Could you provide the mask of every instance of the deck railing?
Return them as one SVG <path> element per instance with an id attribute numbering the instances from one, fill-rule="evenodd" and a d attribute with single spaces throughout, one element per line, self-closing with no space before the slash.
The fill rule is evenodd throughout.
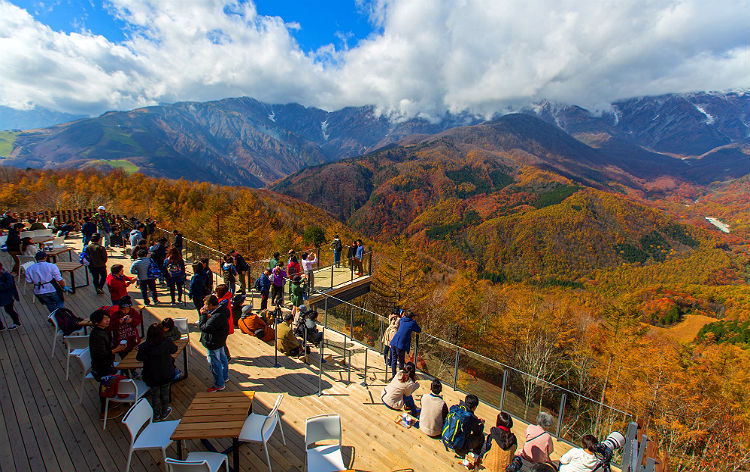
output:
<path id="1" fill-rule="evenodd" d="M 500 410 L 504 410 L 527 423 L 534 423 L 539 412 L 544 411 L 551 414 L 555 420 L 555 427 L 550 431 L 560 439 L 576 444 L 584 434 L 591 434 L 600 437 L 614 430 L 624 431 L 633 415 L 561 386 L 457 345 L 428 333 L 414 334 L 411 352 L 406 359 L 415 362 L 418 370 L 427 376 L 437 378 L 461 392 L 475 394 L 484 402 Z M 377 353 L 383 353 L 383 334 L 389 323 L 386 317 L 341 299 L 319 292 L 325 299 L 319 320 L 324 330 L 331 330 L 344 337 L 345 342 L 355 342 Z M 377 366 L 384 367 L 385 361 L 382 354 L 376 358 L 364 356 L 364 365 L 357 366 L 367 379 L 367 371 Z M 386 367 L 383 380 L 388 381 L 390 377 L 390 368 Z"/>

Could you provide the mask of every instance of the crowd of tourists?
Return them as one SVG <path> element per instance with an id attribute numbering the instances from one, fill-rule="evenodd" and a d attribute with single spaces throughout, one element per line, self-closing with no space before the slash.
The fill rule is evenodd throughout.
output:
<path id="1" fill-rule="evenodd" d="M 18 255 L 32 256 L 35 262 L 25 270 L 26 281 L 33 285 L 34 295 L 54 316 L 65 335 L 84 326 L 92 326 L 89 341 L 93 377 L 100 382 L 102 393 L 113 386 L 122 375 L 115 366 L 115 355 L 124 358 L 138 345 L 137 360 L 143 363 L 142 371 L 127 374 L 141 377 L 150 388 L 155 421 L 165 420 L 171 414 L 170 385 L 180 373 L 174 364 L 175 343 L 182 335 L 171 318 L 149 325 L 143 344 L 138 329 L 143 320 L 140 310 L 135 309 L 127 287 L 137 284 L 145 306 L 160 303 L 157 284 L 167 287 L 172 305 L 185 304 L 189 298 L 197 311 L 201 343 L 205 346 L 213 380 L 208 392 L 223 391 L 229 378 L 230 354 L 226 339 L 237 328 L 266 342 L 276 341 L 277 351 L 289 356 L 307 357 L 311 346 L 318 346 L 323 336 L 317 328 L 318 313 L 304 304 L 313 283 L 316 254 L 289 250 L 284 262 L 276 251 L 268 264 L 253 282 L 248 262 L 233 248 L 221 260 L 221 283 L 214 285 L 215 277 L 208 258 L 202 258 L 191 265 L 192 275 L 188 277 L 183 252 L 183 236 L 174 230 L 172 240 L 155 236 L 156 222 L 149 219 L 143 222 L 111 217 L 102 205 L 97 213 L 78 222 L 67 221 L 60 225 L 53 219 L 49 225 L 59 236 L 67 237 L 79 223 L 84 246 L 80 260 L 89 270 L 96 293 L 102 295 L 106 286 L 112 304 L 94 311 L 86 321 L 64 308 L 64 292 L 68 290 L 57 265 L 47 262 L 48 254 L 30 241 L 19 237 L 20 231 L 39 228 L 39 222 L 33 218 L 23 223 L 7 212 L 0 219 L 0 227 L 9 232 L 5 247 L 15 262 L 10 272 L 0 264 L 0 303 L 13 322 L 7 329 L 15 329 L 22 324 L 13 304 L 20 299 L 14 278 L 19 269 Z M 539 413 L 536 423 L 526 428 L 523 448 L 513 432 L 513 420 L 507 412 L 500 412 L 486 434 L 484 420 L 476 417 L 479 398 L 471 393 L 460 403 L 449 408 L 442 396 L 442 383 L 437 378 L 431 381 L 429 391 L 422 395 L 419 408 L 414 396 L 420 387 L 414 362 L 408 361 L 413 333 L 421 333 L 416 313 L 394 308 L 382 338 L 384 360 L 391 373 L 391 381 L 382 389 L 381 402 L 392 410 L 406 410 L 425 435 L 439 439 L 462 460 L 467 469 L 482 467 L 489 471 L 534 471 L 589 472 L 602 466 L 599 443 L 594 436 L 586 435 L 581 440 L 582 446 L 566 452 L 556 465 L 551 459 L 555 444 L 551 433 L 552 417 L 544 412 Z M 346 262 L 360 275 L 363 270 L 364 248 L 361 241 L 354 241 L 347 248 Z M 131 247 L 127 252 L 133 261 L 126 276 L 124 264 L 112 264 L 107 274 L 110 246 Z M 261 295 L 260 310 L 254 311 L 252 305 L 243 306 L 250 286 Z M 331 244 L 335 267 L 340 266 L 344 247 L 337 234 Z M 291 309 L 282 308 L 286 292 Z M 102 395 L 101 412 L 103 416 L 105 403 Z M 0 330 L 5 329 L 0 318 Z"/>

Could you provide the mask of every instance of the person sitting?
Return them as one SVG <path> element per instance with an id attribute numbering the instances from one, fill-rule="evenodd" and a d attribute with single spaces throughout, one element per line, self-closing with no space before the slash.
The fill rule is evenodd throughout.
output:
<path id="1" fill-rule="evenodd" d="M 266 324 L 266 322 L 257 314 L 253 313 L 251 304 L 242 308 L 242 316 L 238 324 L 240 329 L 247 334 L 251 334 L 265 342 L 269 342 L 273 340 L 275 336 L 274 329 Z"/>
<path id="2" fill-rule="evenodd" d="M 171 385 L 176 373 L 173 354 L 177 352 L 177 347 L 171 339 L 165 337 L 162 325 L 158 323 L 154 323 L 148 328 L 146 341 L 140 347 L 136 356 L 136 360 L 143 362 L 143 371 L 142 376 L 143 380 L 151 389 L 151 401 L 153 409 L 153 421 L 161 421 L 167 418 L 171 412 L 170 401 Z"/>
<path id="3" fill-rule="evenodd" d="M 506 468 L 512 463 L 517 447 L 517 437 L 512 433 L 513 421 L 511 417 L 508 413 L 503 411 L 498 414 L 496 420 L 496 426 L 492 427 L 489 432 L 482 450 L 481 461 L 485 469 L 491 472 L 505 472 Z"/>
<path id="4" fill-rule="evenodd" d="M 142 317 L 140 311 L 132 307 L 132 300 L 128 295 L 120 299 L 117 304 L 108 309 L 108 314 L 110 317 L 110 330 L 112 334 L 112 339 L 115 344 L 121 344 L 124 342 L 125 348 L 120 354 L 122 359 L 140 343 L 140 337 L 137 328 L 141 323 Z"/>
<path id="5" fill-rule="evenodd" d="M 454 448 L 455 453 L 461 457 L 463 457 L 470 452 L 479 457 L 485 442 L 484 433 L 484 420 L 478 418 L 474 413 L 479 404 L 479 400 L 476 395 L 470 394 L 465 397 L 464 403 L 453 407 L 449 410 L 449 414 L 457 408 L 463 409 L 470 414 L 463 422 L 461 426 L 464 433 L 464 440 Z M 472 465 L 468 468 L 474 468 L 476 464 Z"/>
<path id="6" fill-rule="evenodd" d="M 525 443 L 522 450 L 518 455 L 525 460 L 534 463 L 546 463 L 550 462 L 550 456 L 554 449 L 554 444 L 551 436 L 547 431 L 553 424 L 553 419 L 551 415 L 545 412 L 540 412 L 537 416 L 536 421 L 536 425 L 529 425 L 526 430 L 525 437 Z"/>
<path id="7" fill-rule="evenodd" d="M 42 230 L 46 229 L 45 225 L 42 222 L 38 221 L 34 218 L 30 218 L 27 220 L 29 224 L 28 231 L 31 231 Z"/>
<path id="8" fill-rule="evenodd" d="M 277 349 L 284 354 L 290 356 L 300 356 L 301 352 L 301 343 L 295 336 L 291 325 L 294 318 L 291 312 L 286 312 L 283 317 L 283 322 L 278 325 L 277 345 Z"/>
<path id="9" fill-rule="evenodd" d="M 173 341 L 176 341 L 182 338 L 182 334 L 178 328 L 176 327 L 173 319 L 168 317 L 168 318 L 163 319 L 161 325 L 164 331 L 165 337 Z"/>
<path id="10" fill-rule="evenodd" d="M 27 257 L 35 257 L 36 253 L 40 251 L 39 245 L 33 242 L 32 237 L 23 237 L 21 240 L 21 255 Z"/>
<path id="11" fill-rule="evenodd" d="M 58 228 L 57 227 L 57 232 L 56 236 L 59 237 L 67 238 L 70 232 L 74 231 L 76 226 L 75 222 L 71 221 L 67 221 L 67 222 Z"/>
<path id="12" fill-rule="evenodd" d="M 114 366 L 114 354 L 122 352 L 126 349 L 125 345 L 118 344 L 113 348 L 111 333 L 109 329 L 110 322 L 110 318 L 107 311 L 100 309 L 93 312 L 90 316 L 90 320 L 93 327 L 89 337 L 89 346 L 91 358 L 91 373 L 95 380 L 101 382 L 103 377 L 115 374 L 117 371 Z M 105 402 L 105 397 L 100 397 L 100 413 L 102 420 L 104 416 Z"/>
<path id="13" fill-rule="evenodd" d="M 433 379 L 431 386 L 431 392 L 421 397 L 421 405 L 420 422 L 419 427 L 422 432 L 431 437 L 439 437 L 442 433 L 445 418 L 448 413 L 448 407 L 440 394 L 442 390 L 442 383 L 437 379 Z"/>
<path id="14" fill-rule="evenodd" d="M 415 381 L 416 377 L 415 366 L 412 362 L 407 362 L 403 370 L 399 371 L 393 378 L 389 384 L 385 386 L 381 394 L 381 399 L 385 405 L 394 410 L 400 410 L 405 406 L 410 411 L 413 416 L 417 417 L 420 413 L 415 404 L 412 396 L 413 392 L 419 388 L 419 384 Z"/>
<path id="15" fill-rule="evenodd" d="M 560 472 L 590 472 L 596 469 L 599 462 L 594 453 L 599 443 L 597 439 L 592 435 L 584 435 L 581 440 L 581 448 L 574 448 L 565 453 L 560 459 Z"/>

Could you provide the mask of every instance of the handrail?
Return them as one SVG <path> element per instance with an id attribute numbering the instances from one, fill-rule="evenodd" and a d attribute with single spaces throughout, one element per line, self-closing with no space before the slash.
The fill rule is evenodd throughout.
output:
<path id="1" fill-rule="evenodd" d="M 416 333 L 416 336 L 425 335 L 438 341 L 452 349 L 458 349 L 504 368 L 512 370 L 520 374 L 528 376 L 537 381 L 542 382 L 552 387 L 606 407 L 623 414 L 632 415 L 630 413 L 620 410 L 597 400 L 548 381 L 532 374 L 527 373 L 519 369 L 483 355 L 455 344 L 451 342 L 425 332 L 420 333 Z M 315 293 L 335 300 L 340 304 L 345 304 L 372 315 L 383 321 L 387 321 L 387 317 L 358 306 L 349 302 L 323 292 L 315 291 Z"/>

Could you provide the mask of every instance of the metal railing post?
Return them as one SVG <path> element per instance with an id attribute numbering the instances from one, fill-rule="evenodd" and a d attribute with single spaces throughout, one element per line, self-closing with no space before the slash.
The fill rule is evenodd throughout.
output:
<path id="1" fill-rule="evenodd" d="M 556 431 L 556 435 L 559 440 L 560 437 L 564 415 L 564 411 L 566 403 L 567 394 L 563 393 L 561 398 L 558 416 L 557 426 Z"/>
<path id="2" fill-rule="evenodd" d="M 334 285 L 334 267 L 332 264 L 331 269 L 331 283 L 330 288 L 332 289 Z"/>
<path id="3" fill-rule="evenodd" d="M 352 349 L 348 350 L 349 354 L 348 365 L 348 371 L 347 384 L 351 384 L 352 357 L 352 350 L 354 346 L 353 329 L 353 305 L 351 305 L 350 312 L 350 338 L 352 341 Z"/>
<path id="4" fill-rule="evenodd" d="M 324 358 L 324 348 L 325 330 L 325 326 L 323 329 L 323 335 L 321 338 L 320 344 L 319 373 L 318 391 L 317 395 L 319 398 L 322 394 L 322 374 Z"/>
<path id="5" fill-rule="evenodd" d="M 281 311 L 278 305 L 274 313 L 274 328 L 275 332 L 274 353 L 274 367 L 278 368 L 280 366 L 278 362 L 278 319 Z"/>
<path id="6" fill-rule="evenodd" d="M 372 276 L 372 251 L 369 252 L 368 260 L 368 264 L 369 268 L 368 271 L 368 275 Z"/>
<path id="7" fill-rule="evenodd" d="M 454 370 L 454 374 L 453 385 L 454 390 L 457 389 L 457 383 L 459 364 L 460 351 L 460 347 L 457 347 L 456 354 Z"/>
<path id="8" fill-rule="evenodd" d="M 503 374 L 502 388 L 501 395 L 500 404 L 499 406 L 501 411 L 505 410 L 504 409 L 504 405 L 506 394 L 506 387 L 507 385 L 508 371 L 504 369 Z"/>
<path id="9" fill-rule="evenodd" d="M 414 362 L 416 368 L 418 364 L 419 341 L 420 338 L 419 333 L 415 333 L 415 341 L 414 358 Z"/>
<path id="10" fill-rule="evenodd" d="M 328 327 L 327 326 L 328 310 L 328 297 L 325 298 L 324 307 L 325 312 L 324 315 L 324 328 Z"/>
<path id="11" fill-rule="evenodd" d="M 367 387 L 367 377 L 368 357 L 368 353 L 369 349 L 365 348 L 365 358 L 364 363 L 365 361 L 364 370 L 363 381 L 361 385 L 365 387 Z"/>

